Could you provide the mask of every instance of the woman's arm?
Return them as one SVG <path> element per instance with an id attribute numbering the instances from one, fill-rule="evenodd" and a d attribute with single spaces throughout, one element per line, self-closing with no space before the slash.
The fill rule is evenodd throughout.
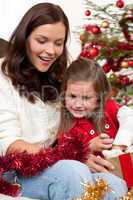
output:
<path id="1" fill-rule="evenodd" d="M 39 152 L 39 151 L 45 146 L 39 143 L 34 143 L 34 144 L 26 142 L 22 140 L 18 140 L 16 141 L 9 145 L 9 146 L 6 152 L 7 154 L 14 153 L 20 153 L 26 151 L 27 151 L 27 153 L 35 154 Z"/>
<path id="2" fill-rule="evenodd" d="M 87 161 L 86 160 L 86 164 L 92 172 L 96 173 L 97 172 L 108 172 L 115 169 L 114 168 L 114 167 L 110 162 L 103 158 L 99 156 L 96 156 L 92 154 L 89 154 L 89 157 Z"/>
<path id="3" fill-rule="evenodd" d="M 33 144 L 33 142 L 25 142 L 23 139 L 22 129 L 21 127 L 23 126 L 21 121 L 20 120 L 20 112 L 18 112 L 17 97 L 16 92 L 15 94 L 16 90 L 13 87 L 10 81 L 3 75 L 1 71 L 0 72 L 0 102 L 1 100 L 0 107 L 0 153 L 1 155 L 5 155 L 7 153 L 17 152 L 21 152 L 26 150 L 29 153 L 38 153 L 42 146 L 42 144 L 37 143 Z M 25 106 L 24 108 L 21 109 L 25 109 Z M 28 133 L 28 128 L 27 131 Z"/>

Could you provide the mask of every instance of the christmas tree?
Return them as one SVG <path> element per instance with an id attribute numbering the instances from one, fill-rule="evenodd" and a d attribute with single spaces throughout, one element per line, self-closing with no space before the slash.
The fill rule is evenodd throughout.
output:
<path id="1" fill-rule="evenodd" d="M 113 4 L 108 4 L 103 6 L 99 6 L 95 4 L 89 0 L 85 0 L 85 19 L 87 22 L 82 28 L 82 33 L 80 30 L 80 41 L 82 46 L 82 50 L 80 56 L 90 59 L 96 60 L 104 70 L 112 86 L 112 96 L 120 103 L 125 104 L 129 104 L 129 105 L 133 104 L 133 4 L 124 5 L 126 3 L 122 0 L 118 0 Z"/>

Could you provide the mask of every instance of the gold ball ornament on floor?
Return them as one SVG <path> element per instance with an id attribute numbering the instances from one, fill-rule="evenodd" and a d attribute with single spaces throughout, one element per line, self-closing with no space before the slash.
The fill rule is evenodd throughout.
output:
<path id="1" fill-rule="evenodd" d="M 116 192 L 112 190 L 108 185 L 106 181 L 100 178 L 98 178 L 97 180 L 96 178 L 96 183 L 94 184 L 86 183 L 82 183 L 84 186 L 84 192 L 80 197 L 72 199 L 73 200 L 103 200 L 104 197 L 107 192 L 114 192 L 112 193 Z M 131 188 L 127 193 L 127 194 L 119 199 L 120 200 L 133 200 L 133 188 Z"/>
<path id="2" fill-rule="evenodd" d="M 111 189 L 108 185 L 107 182 L 100 178 L 98 178 L 97 180 L 96 178 L 96 182 L 95 184 L 83 183 L 82 184 L 84 185 L 84 189 L 85 191 L 81 197 L 73 199 L 74 200 L 102 200 L 104 196 L 107 193 L 105 192 L 111 191 Z"/>
<path id="3" fill-rule="evenodd" d="M 128 193 L 127 191 L 127 194 L 119 200 L 133 200 L 133 189 L 132 187 Z"/>

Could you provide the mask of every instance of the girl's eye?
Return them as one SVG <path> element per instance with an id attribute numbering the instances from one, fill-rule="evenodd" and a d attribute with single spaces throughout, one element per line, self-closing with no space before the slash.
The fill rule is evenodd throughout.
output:
<path id="1" fill-rule="evenodd" d="M 82 99 L 84 100 L 88 100 L 92 97 L 84 96 L 83 96 Z"/>
<path id="2" fill-rule="evenodd" d="M 69 96 L 72 98 L 76 98 L 76 96 L 72 94 Z"/>

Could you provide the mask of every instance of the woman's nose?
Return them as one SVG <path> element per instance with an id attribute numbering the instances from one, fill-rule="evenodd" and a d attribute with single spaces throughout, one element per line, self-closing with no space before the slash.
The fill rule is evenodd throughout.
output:
<path id="1" fill-rule="evenodd" d="M 51 54 L 51 55 L 55 54 L 55 47 L 53 43 L 49 43 L 51 44 L 48 44 L 45 48 L 46 53 Z"/>

